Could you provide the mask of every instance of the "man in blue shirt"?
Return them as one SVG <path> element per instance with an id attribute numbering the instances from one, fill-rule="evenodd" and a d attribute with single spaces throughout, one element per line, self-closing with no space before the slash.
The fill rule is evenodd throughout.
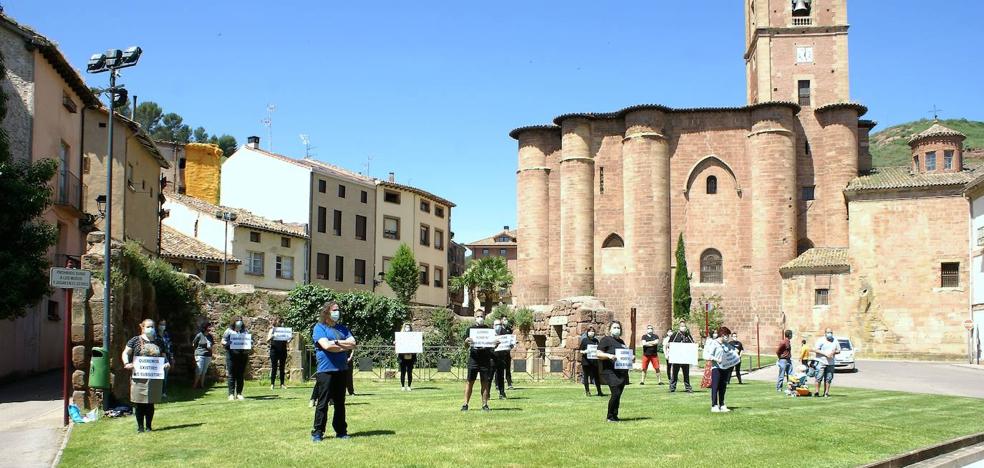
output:
<path id="1" fill-rule="evenodd" d="M 345 371 L 348 367 L 347 354 L 356 347 L 356 341 L 347 328 L 339 324 L 340 312 L 337 302 L 331 301 L 321 310 L 320 321 L 313 328 L 313 339 L 317 361 L 316 386 L 317 400 L 312 433 L 312 440 L 317 443 L 322 440 L 326 426 L 329 401 L 333 402 L 335 409 L 332 421 L 332 425 L 338 439 L 348 439 L 345 415 L 345 400 L 346 392 Z"/>

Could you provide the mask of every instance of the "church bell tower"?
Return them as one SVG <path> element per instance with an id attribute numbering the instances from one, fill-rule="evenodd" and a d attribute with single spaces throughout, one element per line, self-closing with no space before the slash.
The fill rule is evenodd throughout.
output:
<path id="1" fill-rule="evenodd" d="M 826 104 L 850 101 L 849 84 L 847 0 L 745 0 L 746 34 L 746 49 L 745 54 L 748 104 L 772 101 L 789 101 L 798 103 L 805 108 L 816 108 Z"/>

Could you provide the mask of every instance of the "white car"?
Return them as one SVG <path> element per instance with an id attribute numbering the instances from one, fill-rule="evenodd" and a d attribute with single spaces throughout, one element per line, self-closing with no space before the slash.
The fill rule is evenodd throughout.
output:
<path id="1" fill-rule="evenodd" d="M 841 352 L 835 356 L 835 368 L 843 368 L 850 367 L 851 370 L 856 370 L 855 354 L 855 350 L 849 337 L 835 337 L 839 344 L 841 349 Z"/>

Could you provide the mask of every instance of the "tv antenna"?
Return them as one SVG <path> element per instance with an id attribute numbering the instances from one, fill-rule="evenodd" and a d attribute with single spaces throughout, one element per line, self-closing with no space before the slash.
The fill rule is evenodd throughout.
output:
<path id="1" fill-rule="evenodd" d="M 267 127 L 268 133 L 268 138 L 269 150 L 272 154 L 273 151 L 272 122 L 272 115 L 276 109 L 276 105 L 271 103 L 267 105 L 267 117 L 261 120 L 262 124 Z"/>
<path id="2" fill-rule="evenodd" d="M 934 117 L 934 121 L 938 121 L 939 119 L 939 113 L 943 111 L 943 109 L 940 109 L 934 104 L 932 109 L 928 113 L 932 113 Z"/>
<path id="3" fill-rule="evenodd" d="M 299 136 L 304 146 L 305 150 L 305 159 L 311 159 L 312 155 L 311 150 L 316 148 L 310 144 L 310 139 L 308 134 L 300 134 Z"/>
<path id="4" fill-rule="evenodd" d="M 371 163 L 374 158 L 374 156 L 369 154 L 366 158 L 366 163 L 364 164 L 365 170 L 365 174 L 367 177 L 371 177 L 370 169 Z"/>

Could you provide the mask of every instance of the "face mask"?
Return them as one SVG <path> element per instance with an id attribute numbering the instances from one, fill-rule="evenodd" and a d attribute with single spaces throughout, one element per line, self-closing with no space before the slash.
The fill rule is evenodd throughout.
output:
<path id="1" fill-rule="evenodd" d="M 410 332 L 411 330 L 411 328 L 409 327 L 405 327 L 404 330 L 404 332 Z"/>
<path id="2" fill-rule="evenodd" d="M 712 337 L 713 339 L 717 339 L 718 338 L 718 334 L 716 333 L 712 333 Z"/>
<path id="3" fill-rule="evenodd" d="M 144 335 L 148 338 L 152 339 L 155 337 L 156 333 L 155 329 L 151 326 L 152 327 L 146 327 L 144 330 Z"/>
<path id="4" fill-rule="evenodd" d="M 162 333 L 166 330 L 166 326 L 165 325 L 161 325 L 158 327 L 161 333 Z"/>
<path id="5" fill-rule="evenodd" d="M 621 329 L 619 328 L 613 328 L 611 331 L 611 335 L 615 337 L 617 337 L 621 335 Z"/>
<path id="6" fill-rule="evenodd" d="M 831 333 L 827 333 L 826 336 L 827 341 L 833 342 L 833 334 Z"/>
<path id="7" fill-rule="evenodd" d="M 484 323 L 484 317 L 480 316 L 479 316 L 475 318 L 475 322 L 480 325 Z"/>
<path id="8" fill-rule="evenodd" d="M 238 329 L 242 329 L 244 325 L 242 321 L 237 321 L 235 324 L 235 328 Z"/>
<path id="9" fill-rule="evenodd" d="M 332 320 L 333 321 L 337 322 L 340 318 L 340 310 L 336 309 L 330 312 L 330 316 Z"/>
<path id="10" fill-rule="evenodd" d="M 593 338 L 595 336 L 595 332 L 588 332 L 587 336 Z"/>
<path id="11" fill-rule="evenodd" d="M 679 330 L 682 334 L 682 332 L 686 332 L 687 327 L 679 327 Z"/>
<path id="12" fill-rule="evenodd" d="M 502 330 L 502 325 L 497 325 L 494 327 L 497 332 L 501 332 Z"/>
<path id="13" fill-rule="evenodd" d="M 654 330 L 652 329 L 647 329 L 647 333 L 650 334 L 654 334 Z"/>

